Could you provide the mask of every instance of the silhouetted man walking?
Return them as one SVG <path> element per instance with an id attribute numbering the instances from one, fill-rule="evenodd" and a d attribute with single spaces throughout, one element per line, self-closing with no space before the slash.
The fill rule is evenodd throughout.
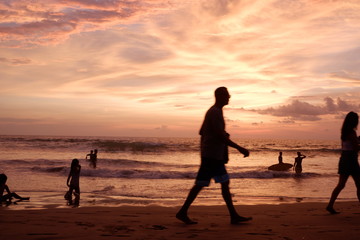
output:
<path id="1" fill-rule="evenodd" d="M 226 87 L 220 87 L 215 90 L 215 103 L 207 112 L 200 130 L 201 140 L 201 164 L 196 179 L 195 183 L 182 207 L 176 215 L 177 218 L 187 224 L 196 224 L 197 222 L 191 220 L 188 216 L 187 212 L 192 203 L 203 188 L 209 186 L 211 178 L 214 178 L 215 182 L 221 184 L 222 195 L 230 214 L 232 224 L 236 224 L 240 222 L 248 221 L 252 219 L 251 217 L 243 217 L 238 214 L 235 209 L 229 187 L 229 176 L 226 170 L 225 164 L 228 162 L 228 146 L 235 148 L 246 157 L 249 156 L 249 151 L 230 140 L 230 135 L 225 130 L 225 123 L 222 108 L 229 103 L 230 96 Z"/>

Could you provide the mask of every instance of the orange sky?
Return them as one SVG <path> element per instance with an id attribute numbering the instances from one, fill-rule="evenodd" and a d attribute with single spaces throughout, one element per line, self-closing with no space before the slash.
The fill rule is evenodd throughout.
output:
<path id="1" fill-rule="evenodd" d="M 360 0 L 348 0 L 188 0 L 36 0 L 6 0 L 0 2 L 0 99 L 0 134 L 23 134 L 113 136 L 160 136 L 191 137 L 196 136 L 206 110 L 213 104 L 213 90 L 220 86 L 227 86 L 232 97 L 229 104 L 224 110 L 228 130 L 234 137 L 253 138 L 304 138 L 339 139 L 339 131 L 344 115 L 349 111 L 359 111 L 360 63 Z"/>

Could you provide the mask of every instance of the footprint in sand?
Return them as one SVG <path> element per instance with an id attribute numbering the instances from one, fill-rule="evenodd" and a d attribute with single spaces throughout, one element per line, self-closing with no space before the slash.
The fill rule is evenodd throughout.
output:
<path id="1" fill-rule="evenodd" d="M 49 236 L 58 235 L 58 233 L 29 233 L 26 235 L 33 236 Z"/>
<path id="2" fill-rule="evenodd" d="M 80 226 L 90 227 L 94 227 L 96 226 L 92 223 L 84 222 L 75 222 L 76 224 Z"/>

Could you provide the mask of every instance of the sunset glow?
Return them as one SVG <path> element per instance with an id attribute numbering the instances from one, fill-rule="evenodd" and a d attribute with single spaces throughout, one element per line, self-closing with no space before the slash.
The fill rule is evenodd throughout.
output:
<path id="1" fill-rule="evenodd" d="M 344 115 L 349 111 L 360 111 L 360 2 L 356 0 L 208 0 L 191 1 L 183 0 L 39 0 L 35 1 L 19 0 L 0 1 L 0 77 L 1 81 L 0 128 L 1 134 L 23 134 L 111 136 L 150 136 L 196 137 L 205 112 L 214 102 L 213 91 L 220 86 L 227 86 L 231 95 L 230 103 L 224 110 L 229 132 L 235 137 L 250 138 L 304 138 L 339 139 L 339 131 Z"/>

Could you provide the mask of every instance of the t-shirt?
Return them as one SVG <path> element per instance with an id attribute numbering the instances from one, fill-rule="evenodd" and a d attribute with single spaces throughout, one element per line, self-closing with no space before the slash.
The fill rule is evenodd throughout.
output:
<path id="1" fill-rule="evenodd" d="M 221 161 L 225 163 L 228 161 L 228 151 L 227 146 L 223 139 L 223 136 L 219 136 L 219 132 L 224 134 L 226 134 L 225 129 L 225 123 L 222 109 L 214 105 L 207 112 L 200 131 L 201 139 L 201 158 L 208 158 L 215 159 Z"/>

